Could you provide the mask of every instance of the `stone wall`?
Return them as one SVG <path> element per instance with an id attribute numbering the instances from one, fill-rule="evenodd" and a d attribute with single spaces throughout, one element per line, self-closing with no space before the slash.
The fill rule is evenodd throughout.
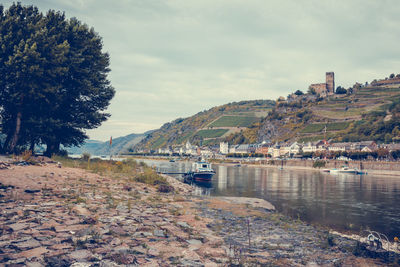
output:
<path id="1" fill-rule="evenodd" d="M 321 95 L 325 95 L 327 90 L 327 84 L 325 83 L 319 83 L 317 84 L 312 84 L 311 83 L 310 88 L 314 89 L 316 93 Z"/>

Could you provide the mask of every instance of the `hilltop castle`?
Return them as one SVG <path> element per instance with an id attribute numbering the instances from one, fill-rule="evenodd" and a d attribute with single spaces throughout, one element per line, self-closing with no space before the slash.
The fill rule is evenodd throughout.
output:
<path id="1" fill-rule="evenodd" d="M 334 93 L 335 89 L 334 72 L 326 72 L 326 82 L 324 83 L 311 84 L 309 87 L 309 89 L 311 89 L 315 91 L 316 93 L 323 97 L 326 96 L 335 94 Z"/>

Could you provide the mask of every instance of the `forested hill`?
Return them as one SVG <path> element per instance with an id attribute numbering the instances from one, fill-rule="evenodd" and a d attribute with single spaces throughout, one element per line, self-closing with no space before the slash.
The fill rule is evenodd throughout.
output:
<path id="1" fill-rule="evenodd" d="M 220 106 L 215 107 L 205 111 L 200 112 L 193 116 L 186 118 L 180 118 L 165 124 L 159 129 L 152 132 L 133 148 L 138 149 L 154 149 L 171 145 L 176 145 L 183 144 L 189 141 L 194 144 L 201 145 L 205 145 L 218 144 L 221 140 L 225 140 L 229 136 L 247 129 L 251 127 L 256 127 L 261 121 L 275 105 L 275 101 L 269 100 L 255 100 L 247 101 L 235 102 Z M 256 135 L 251 138 L 255 139 Z"/>

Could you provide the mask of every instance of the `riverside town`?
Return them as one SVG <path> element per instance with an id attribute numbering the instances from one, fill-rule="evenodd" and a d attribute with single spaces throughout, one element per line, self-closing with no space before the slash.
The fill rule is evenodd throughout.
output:
<path id="1" fill-rule="evenodd" d="M 155 0 L 106 1 L 58 0 L 49 1 L 21 0 L 3 0 L 0 4 L 0 267 L 171 267 L 400 267 L 400 49 L 400 6 L 397 0 L 300 1 L 296 0 L 199 1 Z"/>

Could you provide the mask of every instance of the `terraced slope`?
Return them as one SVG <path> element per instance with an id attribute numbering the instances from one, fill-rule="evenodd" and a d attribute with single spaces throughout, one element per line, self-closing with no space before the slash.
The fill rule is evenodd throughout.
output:
<path id="1" fill-rule="evenodd" d="M 159 129 L 154 131 L 133 148 L 138 149 L 154 149 L 167 146 L 183 144 L 189 141 L 194 144 L 217 144 L 233 133 L 239 132 L 252 126 L 266 116 L 271 109 L 275 106 L 275 101 L 269 100 L 254 100 L 252 101 L 246 101 L 236 102 L 212 108 L 206 111 L 200 112 L 188 118 L 180 118 L 165 124 Z"/>
<path id="2" fill-rule="evenodd" d="M 207 126 L 212 127 L 249 127 L 253 124 L 260 121 L 260 118 L 258 118 L 254 116 L 239 116 L 230 115 L 228 116 L 221 116 L 221 117 Z"/>
<path id="3" fill-rule="evenodd" d="M 388 142 L 397 140 L 397 133 L 391 133 L 396 128 L 398 116 L 396 111 L 400 97 L 400 88 L 367 87 L 360 89 L 353 94 L 349 95 L 335 95 L 317 102 L 304 99 L 294 103 L 280 102 L 262 122 L 257 130 L 258 141 L 266 140 L 277 141 L 306 141 L 319 140 L 325 138 L 332 139 L 340 141 L 375 140 L 377 141 Z"/>

